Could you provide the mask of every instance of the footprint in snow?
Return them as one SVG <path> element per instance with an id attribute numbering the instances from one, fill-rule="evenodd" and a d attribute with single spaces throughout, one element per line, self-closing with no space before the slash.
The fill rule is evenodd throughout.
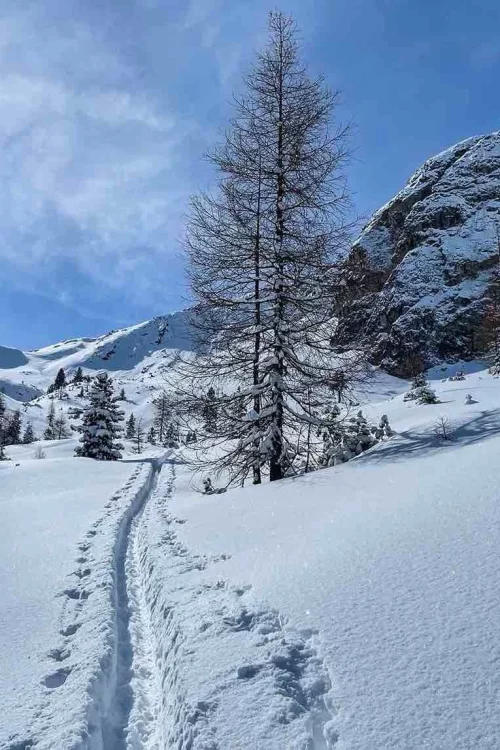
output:
<path id="1" fill-rule="evenodd" d="M 248 664 L 239 667 L 237 671 L 237 675 L 238 679 L 250 679 L 256 676 L 260 672 L 264 665 L 256 664 Z"/>
<path id="2" fill-rule="evenodd" d="M 68 676 L 71 672 L 71 668 L 62 668 L 56 672 L 44 678 L 42 682 L 45 686 L 50 689 L 54 689 L 62 686 L 66 681 Z"/>
<path id="3" fill-rule="evenodd" d="M 74 635 L 82 625 L 81 623 L 74 623 L 60 630 L 60 634 L 64 636 L 64 637 L 68 637 Z"/>
<path id="4" fill-rule="evenodd" d="M 85 600 L 89 598 L 90 592 L 83 590 L 76 589 L 67 589 L 62 593 L 69 598 L 75 600 Z"/>
<path id="5" fill-rule="evenodd" d="M 91 570 L 90 568 L 86 568 L 84 569 L 80 569 L 73 572 L 73 575 L 77 576 L 80 579 L 87 577 L 91 574 Z"/>
<path id="6" fill-rule="evenodd" d="M 55 661 L 60 662 L 65 660 L 69 657 L 71 653 L 69 649 L 65 647 L 61 647 L 59 648 L 55 648 L 48 652 L 48 656 Z"/>

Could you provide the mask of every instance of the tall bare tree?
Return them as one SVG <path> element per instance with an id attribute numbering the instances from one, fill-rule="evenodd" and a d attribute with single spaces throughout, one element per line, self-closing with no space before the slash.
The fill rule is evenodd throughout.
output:
<path id="1" fill-rule="evenodd" d="M 186 242 L 191 287 L 197 304 L 191 321 L 204 357 L 191 367 L 191 381 L 206 393 L 208 382 L 217 394 L 217 431 L 198 442 L 198 448 L 211 458 L 216 469 L 225 470 L 233 481 L 242 480 L 251 472 L 254 483 L 260 483 L 263 466 L 272 481 L 281 478 L 292 469 L 297 450 L 297 437 L 306 425 L 317 424 L 317 416 L 310 407 L 312 391 L 316 403 L 322 390 L 327 392 L 340 364 L 333 360 L 330 344 L 330 324 L 334 291 L 333 272 L 336 255 L 343 251 L 348 233 L 344 218 L 349 202 L 342 170 L 346 157 L 347 129 L 330 125 L 338 97 L 326 88 L 321 78 L 311 79 L 300 62 L 295 21 L 279 12 L 269 16 L 269 41 L 245 79 L 245 93 L 235 100 L 235 114 L 223 144 L 209 156 L 219 175 L 218 191 L 193 198 Z M 215 450 L 206 452 L 207 440 Z"/>

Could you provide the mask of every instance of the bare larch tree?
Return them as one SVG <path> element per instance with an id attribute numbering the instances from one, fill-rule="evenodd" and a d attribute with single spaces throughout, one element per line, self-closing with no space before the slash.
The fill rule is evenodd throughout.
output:
<path id="1" fill-rule="evenodd" d="M 250 472 L 255 483 L 260 483 L 263 466 L 272 482 L 292 472 L 301 433 L 310 435 L 310 425 L 319 423 L 314 409 L 323 391 L 328 398 L 340 364 L 332 356 L 330 342 L 335 262 L 344 250 L 349 233 L 345 218 L 349 202 L 342 170 L 346 159 L 347 128 L 331 127 L 338 96 L 327 89 L 321 78 L 311 79 L 300 62 L 295 21 L 281 13 L 269 14 L 269 42 L 244 80 L 244 94 L 235 100 L 235 114 L 222 145 L 209 156 L 220 177 L 216 193 L 197 196 L 192 202 L 186 242 L 189 278 L 196 303 L 191 321 L 204 356 L 190 367 L 190 381 L 206 392 L 211 386 L 217 394 L 217 431 L 198 440 L 198 449 L 213 459 L 214 469 L 227 471 L 231 481 L 244 480 Z M 217 450 L 207 452 L 207 441 Z"/>

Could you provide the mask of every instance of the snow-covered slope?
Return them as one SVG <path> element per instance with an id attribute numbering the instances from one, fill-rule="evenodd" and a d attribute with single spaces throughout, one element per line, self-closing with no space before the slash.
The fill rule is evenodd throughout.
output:
<path id="1" fill-rule="evenodd" d="M 140 324 L 108 333 L 96 339 L 83 338 L 69 340 L 29 352 L 0 347 L 0 388 L 6 395 L 7 408 L 12 410 L 20 407 L 24 423 L 31 421 L 37 436 L 43 435 L 47 413 L 52 399 L 44 395 L 48 387 L 52 384 L 59 369 L 63 369 L 69 382 L 77 368 L 81 367 L 84 374 L 94 375 L 99 371 L 107 371 L 112 375 L 116 393 L 124 388 L 127 400 L 120 403 L 127 417 L 132 411 L 138 417 L 144 417 L 146 428 L 152 420 L 152 400 L 157 393 L 170 387 L 169 383 L 175 375 L 175 366 L 181 352 L 190 352 L 192 347 L 190 340 L 186 312 L 179 312 L 150 320 Z M 66 399 L 56 400 L 57 408 L 66 413 L 72 408 L 81 408 L 85 401 L 79 397 L 80 386 L 70 386 L 66 392 Z"/>
<path id="2" fill-rule="evenodd" d="M 338 342 L 348 346 L 363 337 L 369 346 L 373 360 L 396 374 L 404 375 L 446 359 L 473 357 L 486 343 L 482 323 L 484 307 L 492 267 L 498 262 L 497 225 L 500 219 L 500 132 L 463 141 L 426 162 L 410 179 L 405 188 L 375 214 L 353 246 L 344 273 L 344 295 L 338 302 L 340 323 L 336 336 Z"/>
<path id="3" fill-rule="evenodd" d="M 469 362 L 465 380 L 449 381 L 459 367 L 436 368 L 428 374 L 441 402 L 428 406 L 402 400 L 406 383 L 382 374 L 374 381 L 364 411 L 372 420 L 386 412 L 397 435 L 348 463 L 299 478 L 206 497 L 193 490 L 193 476 L 180 455 L 134 458 L 140 465 L 106 465 L 68 457 L 72 441 L 55 442 L 52 460 L 30 461 L 30 446 L 11 447 L 13 461 L 0 466 L 0 489 L 8 533 L 1 546 L 4 599 L 0 603 L 3 712 L 0 723 L 0 747 L 9 750 L 32 747 L 41 750 L 190 747 L 194 750 L 418 750 L 494 750 L 500 737 L 498 658 L 500 509 L 498 503 L 500 431 L 500 383 L 478 362 Z M 453 440 L 443 441 L 433 430 L 438 417 L 448 418 Z M 20 618 L 30 637 L 16 637 Z"/>

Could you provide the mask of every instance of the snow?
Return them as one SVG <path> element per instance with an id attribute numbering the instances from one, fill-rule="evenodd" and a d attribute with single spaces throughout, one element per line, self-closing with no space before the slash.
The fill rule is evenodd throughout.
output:
<path id="1" fill-rule="evenodd" d="M 113 543 L 109 504 L 111 497 L 119 515 L 130 502 L 130 491 L 124 495 L 118 490 L 124 485 L 144 481 L 137 473 L 137 466 L 127 463 L 105 464 L 84 459 L 50 458 L 43 460 L 25 460 L 19 456 L 30 448 L 22 446 L 12 462 L 0 463 L 0 500 L 2 523 L 2 542 L 0 546 L 0 588 L 2 595 L 0 614 L 0 693 L 3 697 L 0 715 L 0 748 L 13 734 L 23 738 L 32 726 L 50 717 L 55 725 L 62 720 L 45 703 L 59 680 L 67 677 L 68 689 L 79 690 L 73 697 L 74 713 L 85 712 L 84 692 L 90 677 L 89 670 L 96 665 L 88 652 L 90 647 L 98 654 L 99 638 L 92 645 L 92 620 L 106 614 L 105 591 L 98 593 L 99 565 L 105 565 L 104 542 Z M 101 525 L 104 530 L 99 532 L 99 547 L 93 559 L 82 548 Z M 76 716 L 65 714 L 66 732 L 76 731 L 71 722 Z M 88 600 L 79 599 L 83 582 L 89 594 Z M 69 747 L 49 741 L 40 747 Z M 72 703 L 65 702 L 64 709 L 69 712 Z M 75 623 L 79 632 L 70 633 Z"/>
<path id="2" fill-rule="evenodd" d="M 372 750 L 376 748 L 461 750 L 497 748 L 500 734 L 498 626 L 500 603 L 498 580 L 500 449 L 500 380 L 489 375 L 482 362 L 436 367 L 426 374 L 441 403 L 428 406 L 402 400 L 409 384 L 379 371 L 360 396 L 365 417 L 375 423 L 386 413 L 396 435 L 346 464 L 294 479 L 207 496 L 193 490 L 193 474 L 181 455 L 140 457 L 131 462 L 100 462 L 71 458 L 75 439 L 42 443 L 48 457 L 40 462 L 30 459 L 37 445 L 8 448 L 13 461 L 0 465 L 0 491 L 4 534 L 0 546 L 0 690 L 4 699 L 0 720 L 0 747 L 14 750 L 22 747 L 101 750 L 184 748 L 199 750 Z M 440 415 L 449 420 L 453 440 L 441 441 L 433 428 Z M 449 381 L 460 368 L 466 372 L 466 380 Z"/>
<path id="3" fill-rule="evenodd" d="M 258 720 L 251 708 L 241 709 L 237 678 L 238 669 L 257 664 L 256 674 L 244 684 L 254 683 L 253 701 L 265 691 L 275 642 L 262 644 L 258 629 L 262 612 L 278 612 L 281 640 L 302 638 L 306 649 L 311 646 L 306 634 L 313 634 L 317 675 L 329 675 L 327 735 L 340 738 L 336 746 L 357 750 L 376 748 L 497 748 L 500 733 L 497 625 L 500 612 L 497 553 L 500 531 L 498 443 L 500 384 L 484 372 L 469 375 L 465 382 L 433 382 L 443 403 L 435 406 L 407 405 L 399 396 L 383 406 L 399 436 L 346 465 L 275 485 L 233 491 L 223 496 L 203 497 L 189 490 L 189 475 L 181 470 L 169 507 L 173 550 L 188 568 L 182 587 L 171 590 L 165 568 L 172 564 L 167 555 L 154 566 L 169 591 L 163 602 L 178 616 L 188 657 L 177 666 L 181 681 L 180 694 L 223 707 L 207 717 L 204 732 L 222 738 L 221 747 L 290 747 L 291 736 L 307 736 L 307 728 L 290 723 L 279 727 L 260 703 Z M 237 621 L 245 610 L 250 620 L 246 638 L 231 650 L 224 624 L 232 607 Z M 434 419 L 443 412 L 455 426 L 455 440 L 447 447 L 433 435 Z M 209 666 L 194 625 L 185 626 L 196 616 L 205 634 L 215 628 L 222 655 L 210 640 L 212 657 Z M 473 407 L 462 404 L 467 391 L 479 400 Z M 265 704 L 278 698 L 266 692 Z M 278 693 L 285 703 L 289 697 L 282 689 Z M 230 604 L 236 590 L 245 592 Z"/>

